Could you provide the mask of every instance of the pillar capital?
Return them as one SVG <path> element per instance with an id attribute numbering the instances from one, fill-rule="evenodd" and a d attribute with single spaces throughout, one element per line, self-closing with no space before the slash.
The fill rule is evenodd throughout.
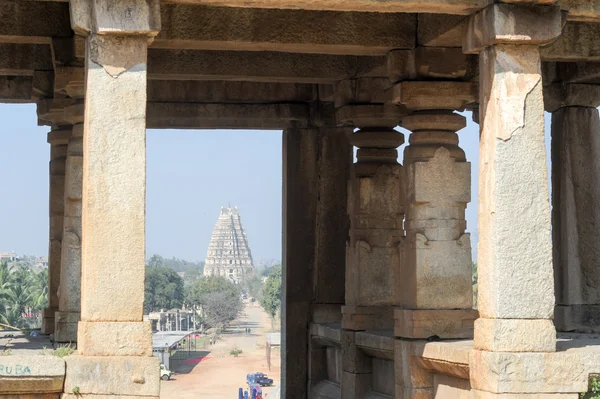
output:
<path id="1" fill-rule="evenodd" d="M 393 83 L 405 80 L 432 79 L 453 79 L 466 81 L 475 77 L 477 70 L 477 57 L 463 53 L 461 47 L 430 47 L 420 46 L 409 50 L 403 49 L 391 50 L 387 55 L 387 71 L 389 80 Z"/>
<path id="2" fill-rule="evenodd" d="M 338 109 L 336 116 L 338 125 L 343 126 L 349 126 L 361 128 L 374 127 L 388 127 L 392 128 L 398 125 L 403 116 L 406 115 L 405 110 L 392 104 L 368 104 L 346 105 Z"/>
<path id="3" fill-rule="evenodd" d="M 600 106 L 600 85 L 584 84 L 555 83 L 548 86 L 544 87 L 544 103 L 546 112 L 554 112 L 565 107 L 584 107 L 595 108 Z"/>
<path id="4" fill-rule="evenodd" d="M 68 145 L 70 138 L 72 134 L 72 131 L 70 127 L 66 127 L 64 128 L 60 128 L 50 131 L 47 136 L 47 142 L 53 146 Z"/>
<path id="5" fill-rule="evenodd" d="M 484 48 L 499 44 L 527 44 L 540 46 L 551 43 L 561 35 L 563 26 L 566 21 L 566 14 L 562 12 L 558 6 L 529 6 L 514 4 L 497 3 L 488 6 L 477 13 L 471 16 L 463 43 L 463 52 L 470 54 L 479 54 Z"/>
<path id="6" fill-rule="evenodd" d="M 126 0 L 122 1 L 104 0 L 70 0 L 71 24 L 74 31 L 78 34 L 86 36 L 92 33 L 106 35 L 131 36 L 147 36 L 152 38 L 157 35 L 160 30 L 160 0 Z"/>
<path id="7" fill-rule="evenodd" d="M 397 105 L 402 105 L 411 110 L 458 110 L 463 108 L 468 104 L 478 101 L 478 84 L 474 82 L 436 81 L 405 81 L 394 85 L 393 89 L 392 102 Z"/>

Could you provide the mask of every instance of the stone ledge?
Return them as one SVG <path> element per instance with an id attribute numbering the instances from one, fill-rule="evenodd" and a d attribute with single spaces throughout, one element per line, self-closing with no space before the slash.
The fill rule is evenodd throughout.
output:
<path id="1" fill-rule="evenodd" d="M 80 394 L 109 395 L 158 396 L 160 391 L 159 358 L 152 356 L 147 357 L 133 356 L 86 356 L 74 355 L 66 358 L 68 372 L 65 379 L 64 392 L 72 392 L 75 388 Z"/>
<path id="2" fill-rule="evenodd" d="M 396 337 L 419 339 L 425 339 L 435 335 L 441 338 L 456 339 L 473 337 L 473 325 L 478 316 L 477 310 L 469 309 L 412 310 L 408 309 L 394 309 L 395 326 L 394 331 Z"/>
<path id="3" fill-rule="evenodd" d="M 393 325 L 393 310 L 391 307 L 361 306 L 342 306 L 342 328 L 345 329 L 359 331 L 359 330 L 390 329 Z"/>
<path id="4" fill-rule="evenodd" d="M 340 346 L 341 342 L 341 328 L 340 324 L 318 324 L 314 323 L 310 325 L 310 331 L 311 339 L 316 341 L 321 344 L 325 346 Z"/>
<path id="5" fill-rule="evenodd" d="M 8 394 L 25 394 L 62 392 L 65 378 L 65 360 L 54 356 L 46 355 L 9 355 L 7 356 L 0 356 L 0 386 L 3 395 Z"/>

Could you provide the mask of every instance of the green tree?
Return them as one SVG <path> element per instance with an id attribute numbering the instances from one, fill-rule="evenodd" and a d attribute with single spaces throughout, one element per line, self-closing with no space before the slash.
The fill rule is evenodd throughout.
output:
<path id="1" fill-rule="evenodd" d="M 40 271 L 34 271 L 33 266 L 22 263 L 17 264 L 15 263 L 0 262 L 0 322 L 20 328 L 38 328 L 41 324 L 41 311 L 47 306 L 48 300 L 48 272 L 46 268 Z"/>
<path id="2" fill-rule="evenodd" d="M 263 294 L 263 285 L 264 287 L 263 279 L 263 275 L 255 271 L 253 273 L 245 275 L 243 279 L 241 284 L 243 291 L 252 297 L 256 299 L 260 303 L 262 302 Z"/>
<path id="3" fill-rule="evenodd" d="M 193 307 L 200 308 L 204 315 L 204 319 L 210 326 L 218 328 L 224 328 L 239 315 L 243 307 L 241 296 L 241 292 L 239 287 L 224 277 L 216 276 L 204 276 L 188 286 L 186 290 L 186 302 Z"/>
<path id="4" fill-rule="evenodd" d="M 282 280 L 282 272 L 281 265 L 276 265 L 268 276 L 263 289 L 263 298 L 261 305 L 269 315 L 271 317 L 272 327 L 275 318 L 281 311 Z"/>
<path id="5" fill-rule="evenodd" d="M 169 268 L 164 266 L 146 266 L 144 310 L 147 313 L 162 309 L 168 309 L 179 308 L 182 306 L 184 298 L 184 285 L 183 280 L 176 272 Z"/>

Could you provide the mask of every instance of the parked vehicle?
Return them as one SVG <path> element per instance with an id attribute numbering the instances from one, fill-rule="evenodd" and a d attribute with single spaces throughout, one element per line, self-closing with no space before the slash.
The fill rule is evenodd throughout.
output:
<path id="1" fill-rule="evenodd" d="M 273 384 L 273 380 L 269 378 L 268 377 L 268 376 L 262 373 L 258 372 L 256 373 L 251 373 L 247 375 L 246 381 L 249 386 L 256 385 L 258 385 L 262 387 L 266 386 L 270 386 Z"/>
<path id="2" fill-rule="evenodd" d="M 163 380 L 170 380 L 172 373 L 171 371 L 166 368 L 162 363 L 160 366 L 160 378 Z"/>

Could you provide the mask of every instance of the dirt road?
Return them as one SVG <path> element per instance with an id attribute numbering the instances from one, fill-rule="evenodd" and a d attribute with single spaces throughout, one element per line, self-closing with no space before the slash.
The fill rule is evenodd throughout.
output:
<path id="1" fill-rule="evenodd" d="M 265 343 L 265 333 L 270 332 L 270 319 L 264 311 L 258 305 L 254 306 L 248 305 L 245 309 L 245 316 L 240 317 L 215 345 L 211 345 L 204 349 L 197 349 L 196 357 L 185 360 L 173 362 L 172 370 L 176 372 L 171 381 L 161 381 L 161 399 L 237 399 L 239 387 L 246 388 L 245 379 L 247 374 L 253 372 L 263 372 L 273 379 L 275 384 L 279 384 L 280 374 L 280 350 L 272 350 L 271 371 L 267 367 Z M 228 354 L 234 348 L 240 349 L 244 352 L 237 358 Z M 263 388 L 263 396 L 271 392 L 274 388 Z M 245 327 L 251 327 L 251 334 L 247 336 L 244 332 Z M 239 325 L 240 331 L 235 330 Z"/>

